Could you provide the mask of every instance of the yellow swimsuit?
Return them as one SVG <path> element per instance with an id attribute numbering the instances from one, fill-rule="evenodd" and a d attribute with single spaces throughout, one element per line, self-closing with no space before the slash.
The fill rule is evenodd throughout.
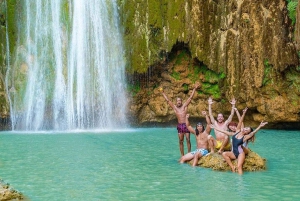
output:
<path id="1" fill-rule="evenodd" d="M 231 144 L 229 141 L 228 143 L 224 148 L 224 150 L 229 151 L 231 150 Z M 220 149 L 222 145 L 222 141 L 215 140 L 217 141 L 216 149 Z"/>

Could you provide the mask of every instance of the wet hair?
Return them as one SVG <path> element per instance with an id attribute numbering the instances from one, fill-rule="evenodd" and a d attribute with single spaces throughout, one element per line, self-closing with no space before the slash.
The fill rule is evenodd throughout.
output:
<path id="1" fill-rule="evenodd" d="M 202 132 L 204 132 L 205 128 L 203 123 L 199 122 L 198 122 L 195 129 L 197 137 L 199 134 L 199 130 L 198 132 L 197 126 L 201 125 L 202 127 L 203 125 L 203 129 Z"/>

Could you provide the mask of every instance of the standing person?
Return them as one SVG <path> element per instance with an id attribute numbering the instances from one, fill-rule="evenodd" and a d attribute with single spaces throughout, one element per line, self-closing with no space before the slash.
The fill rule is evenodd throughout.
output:
<path id="1" fill-rule="evenodd" d="M 230 102 L 232 106 L 231 114 L 230 115 L 226 121 L 224 121 L 224 115 L 221 113 L 220 112 L 217 116 L 217 120 L 215 120 L 212 114 L 212 111 L 211 106 L 213 103 L 213 101 L 211 97 L 208 99 L 209 110 L 209 114 L 211 122 L 217 129 L 219 129 L 214 131 L 216 132 L 215 133 L 216 138 L 215 140 L 212 136 L 210 139 L 213 143 L 216 149 L 218 149 L 218 153 L 220 154 L 224 151 L 222 150 L 231 150 L 231 144 L 228 136 L 225 134 L 219 131 L 217 131 L 220 130 L 227 130 L 228 125 L 231 121 L 233 117 L 235 105 L 236 101 L 234 97 Z"/>
<path id="2" fill-rule="evenodd" d="M 231 160 L 238 159 L 238 172 L 239 174 L 243 174 L 242 167 L 244 162 L 245 156 L 245 152 L 239 152 L 239 148 L 238 147 L 243 144 L 243 143 L 253 139 L 255 135 L 255 134 L 261 127 L 265 126 L 268 122 L 261 122 L 259 126 L 254 130 L 250 127 L 245 127 L 241 129 L 241 126 L 245 115 L 248 108 L 243 109 L 243 113 L 238 125 L 235 133 L 230 132 L 222 130 L 218 131 L 222 132 L 227 135 L 232 135 L 232 151 L 227 151 L 222 153 L 222 155 L 225 160 L 231 168 L 233 173 L 234 172 L 235 172 L 236 167 L 234 167 L 231 161 Z M 210 126 L 216 130 L 218 130 L 214 125 Z"/>
<path id="3" fill-rule="evenodd" d="M 200 83 L 198 82 L 196 82 L 193 89 L 192 93 L 188 99 L 185 103 L 182 103 L 182 99 L 178 97 L 176 99 L 176 105 L 171 102 L 164 92 L 162 88 L 159 90 L 161 91 L 163 96 L 171 107 L 172 107 L 176 115 L 178 122 L 177 128 L 179 141 L 179 145 L 181 154 L 182 157 L 184 154 L 184 146 L 183 144 L 184 138 L 185 135 L 187 144 L 188 150 L 189 153 L 191 151 L 190 134 L 190 133 L 186 126 L 185 120 L 187 112 L 188 105 L 189 105 L 194 95 L 196 90 L 200 85 Z"/>
<path id="4" fill-rule="evenodd" d="M 188 117 L 189 119 L 189 114 L 186 115 L 186 125 L 188 129 L 191 133 L 195 135 L 196 139 L 197 147 L 198 148 L 194 151 L 186 154 L 180 158 L 180 163 L 183 163 L 190 160 L 194 159 L 193 164 L 193 166 L 196 166 L 198 164 L 198 160 L 203 156 L 206 156 L 208 153 L 208 148 L 209 146 L 211 150 L 214 148 L 212 144 L 209 141 L 209 137 L 208 139 L 211 130 L 210 125 L 210 120 L 206 112 L 202 110 L 202 114 L 205 116 L 207 124 L 206 130 L 203 124 L 201 122 L 197 123 L 195 130 L 192 127 L 189 122 Z"/>

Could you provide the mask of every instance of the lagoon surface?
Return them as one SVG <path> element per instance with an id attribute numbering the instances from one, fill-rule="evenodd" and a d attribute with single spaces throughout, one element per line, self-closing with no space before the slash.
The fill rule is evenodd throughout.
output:
<path id="1" fill-rule="evenodd" d="M 121 131 L 112 131 L 60 133 L 32 133 L 0 132 L 0 177 L 12 187 L 21 192 L 32 201 L 56 201 L 131 200 L 262 200 L 300 200 L 300 145 L 300 131 L 268 130 L 262 130 L 257 133 L 257 138 L 254 144 L 250 143 L 250 149 L 267 159 L 267 170 L 259 172 L 245 172 L 242 176 L 231 172 L 221 172 L 199 167 L 194 168 L 187 164 L 178 164 L 180 155 L 176 128 L 144 128 Z M 192 149 L 195 149 L 195 137 L 191 134 Z"/>

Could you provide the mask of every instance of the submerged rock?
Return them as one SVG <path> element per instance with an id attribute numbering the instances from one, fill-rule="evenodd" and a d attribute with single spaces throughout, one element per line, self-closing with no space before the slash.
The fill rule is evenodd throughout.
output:
<path id="1" fill-rule="evenodd" d="M 212 168 L 213 170 L 226 171 L 231 171 L 231 169 L 222 156 L 217 153 L 213 153 L 201 158 L 198 162 L 198 166 L 204 167 L 207 168 Z M 266 159 L 263 158 L 256 153 L 252 151 L 250 151 L 246 156 L 245 161 L 243 165 L 243 171 L 258 171 L 265 170 L 266 168 Z M 232 160 L 233 164 L 233 165 L 237 166 L 237 160 Z M 190 161 L 189 164 L 192 164 L 192 161 Z"/>
<path id="2" fill-rule="evenodd" d="M 12 200 L 17 201 L 22 200 L 26 200 L 24 196 L 19 192 L 10 187 L 9 184 L 5 183 L 4 181 L 0 179 L 0 200 L 3 201 L 8 201 Z"/>

